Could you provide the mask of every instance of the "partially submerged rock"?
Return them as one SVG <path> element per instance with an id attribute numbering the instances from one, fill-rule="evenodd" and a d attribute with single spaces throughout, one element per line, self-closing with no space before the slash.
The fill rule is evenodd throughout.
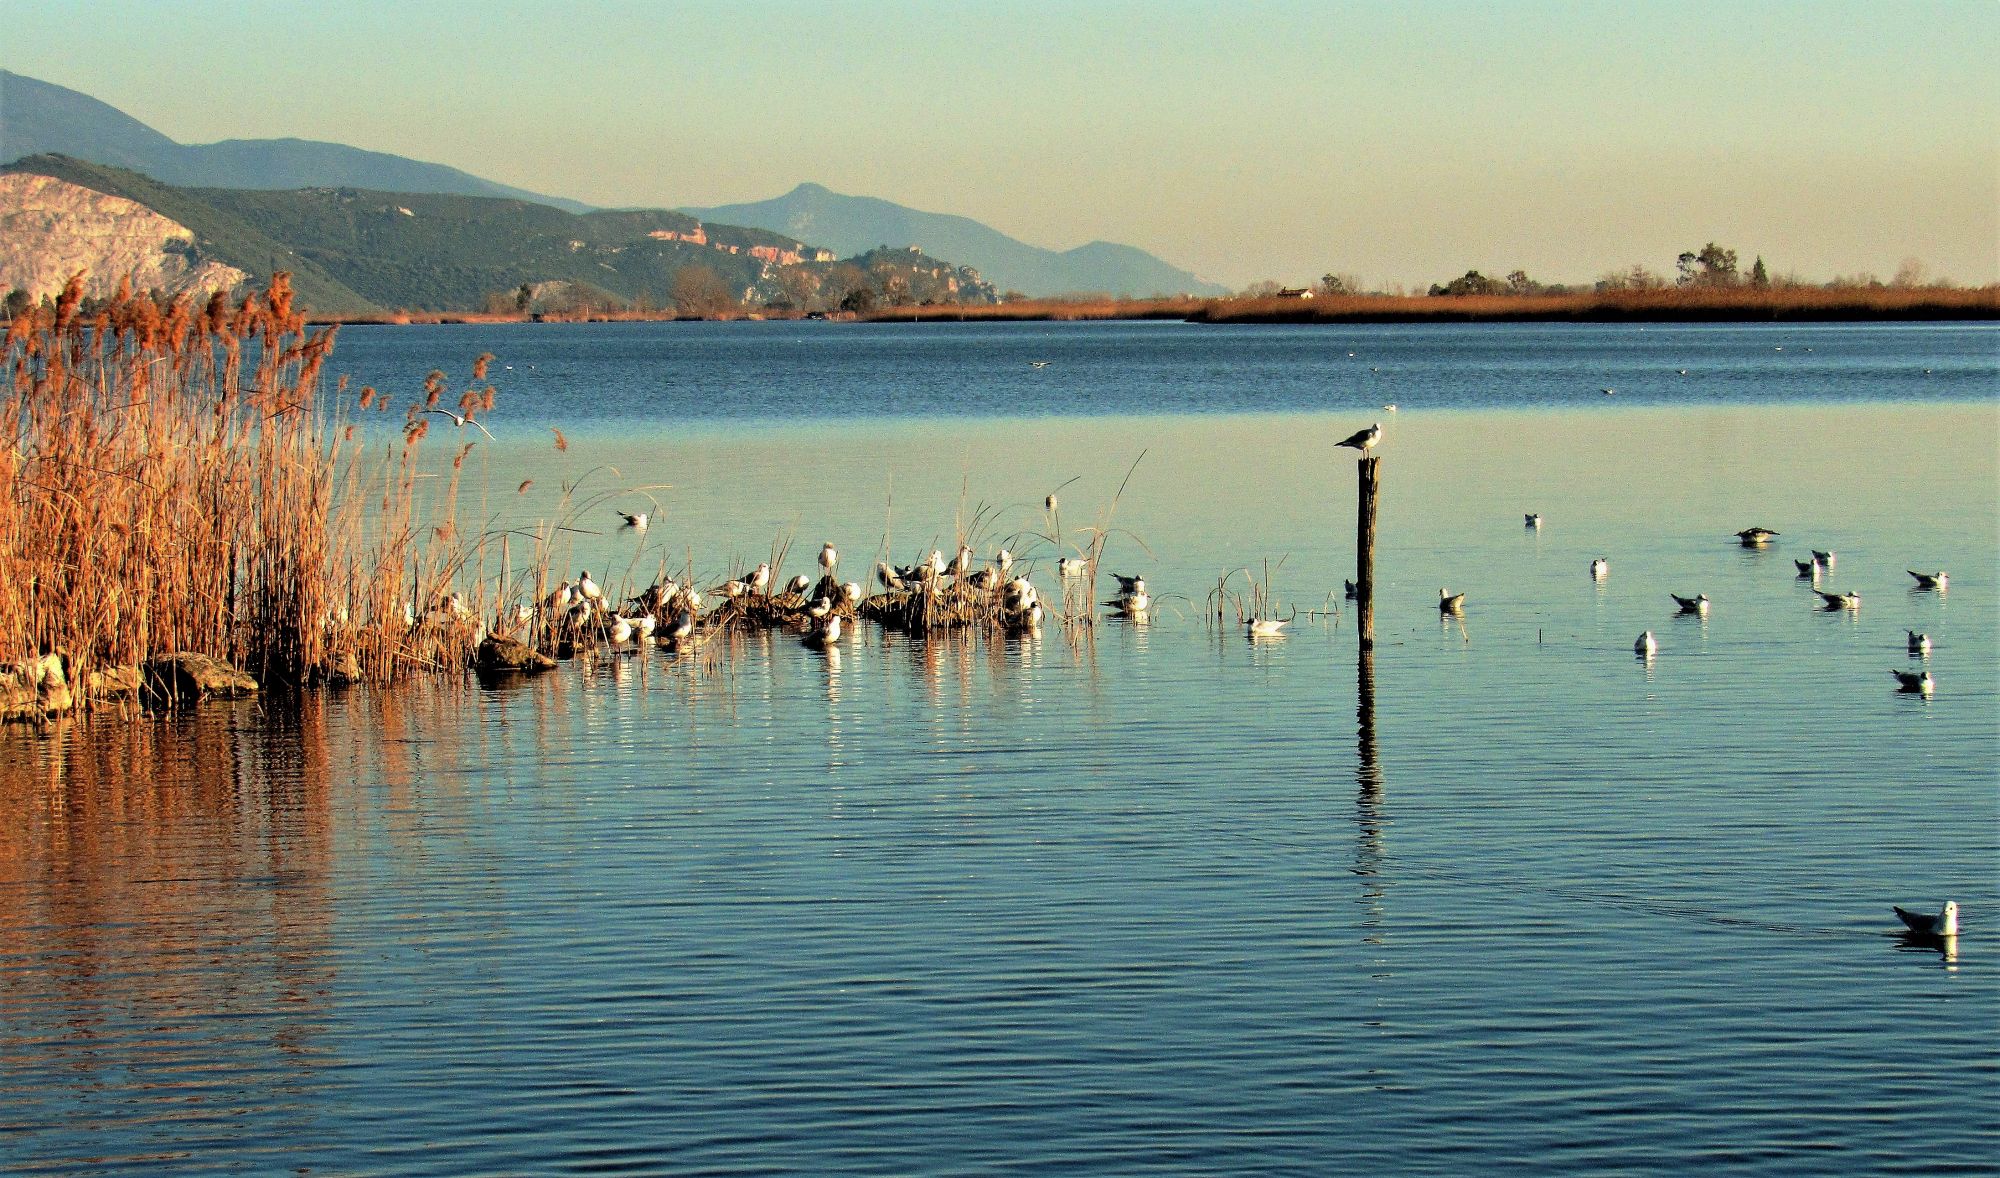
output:
<path id="1" fill-rule="evenodd" d="M 0 720 L 17 721 L 38 721 L 52 715 L 69 711 L 75 705 L 75 698 L 68 681 L 64 663 L 60 655 L 50 654 L 0 668 Z"/>
<path id="2" fill-rule="evenodd" d="M 141 698 L 151 707 L 170 707 L 195 703 L 207 698 L 238 698 L 259 691 L 259 685 L 251 676 L 226 662 L 193 652 L 178 652 L 147 660 L 140 668 L 139 687 Z"/>
<path id="3" fill-rule="evenodd" d="M 490 674 L 516 672 L 532 674 L 554 669 L 557 665 L 556 660 L 538 651 L 528 644 L 515 639 L 490 635 L 480 643 L 475 656 L 475 665 L 479 671 Z"/>

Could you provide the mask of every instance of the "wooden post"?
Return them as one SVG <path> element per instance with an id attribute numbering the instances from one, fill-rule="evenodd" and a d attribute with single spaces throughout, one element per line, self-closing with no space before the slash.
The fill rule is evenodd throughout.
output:
<path id="1" fill-rule="evenodd" d="M 1360 627 L 1359 649 L 1364 652 L 1372 651 L 1374 642 L 1373 587 L 1376 538 L 1377 502 L 1380 482 L 1379 457 L 1365 456 L 1358 461 L 1359 486 L 1357 530 L 1356 601 Z"/>

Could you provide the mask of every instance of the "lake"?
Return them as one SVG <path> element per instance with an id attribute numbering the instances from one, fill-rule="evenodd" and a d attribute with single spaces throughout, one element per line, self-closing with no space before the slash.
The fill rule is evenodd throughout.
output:
<path id="1" fill-rule="evenodd" d="M 15 1173 L 674 1174 L 1991 1173 L 2000 1138 L 2000 976 L 1992 950 L 2000 895 L 2000 332 L 1990 325 L 1438 325 L 1292 328 L 1135 324 L 866 325 L 745 323 L 343 329 L 332 367 L 410 401 L 426 373 L 492 350 L 500 405 L 467 460 L 465 517 L 503 528 L 561 516 L 560 562 L 630 591 L 667 568 L 711 583 L 788 545 L 787 574 L 834 540 L 847 575 L 972 535 L 982 556 L 1007 544 L 1054 596 L 1053 557 L 1104 528 L 1106 571 L 1144 574 L 1157 603 L 1148 618 L 1021 638 L 916 640 L 869 626 L 822 653 L 781 632 L 721 642 L 700 660 L 646 653 L 580 658 L 537 680 L 216 704 L 189 715 L 0 732 L 0 1156 Z M 1354 455 L 1331 444 L 1375 420 L 1384 424 L 1376 653 L 1364 665 L 1340 584 L 1354 570 Z M 1285 639 L 1252 643 L 1209 603 L 1258 580 L 1296 617 Z M 1890 905 L 1935 908 L 1951 897 L 1964 927 L 1951 952 L 1901 939 Z M 1826 611 L 1792 566 L 1815 548 L 1837 554 L 1821 587 L 1861 594 L 1859 610 Z M 1931 636 L 1935 695 L 1897 693 L 1909 629 Z M 1712 598 L 1706 618 L 1677 616 L 1668 592 Z M 1943 570 L 1948 592 L 1919 591 L 1905 569 Z M 616 528 L 615 508 L 654 512 L 644 534 Z M 1438 589 L 1468 594 L 1463 620 L 1439 616 Z M 1752 524 L 1783 533 L 1768 550 L 1736 544 Z"/>

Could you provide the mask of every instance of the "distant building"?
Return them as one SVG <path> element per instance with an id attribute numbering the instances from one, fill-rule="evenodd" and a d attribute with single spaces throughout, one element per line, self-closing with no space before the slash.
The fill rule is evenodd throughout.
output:
<path id="1" fill-rule="evenodd" d="M 1275 297 L 1283 298 L 1310 299 L 1315 297 L 1314 292 L 1309 288 L 1302 287 L 1298 288 L 1287 288 L 1278 289 Z"/>

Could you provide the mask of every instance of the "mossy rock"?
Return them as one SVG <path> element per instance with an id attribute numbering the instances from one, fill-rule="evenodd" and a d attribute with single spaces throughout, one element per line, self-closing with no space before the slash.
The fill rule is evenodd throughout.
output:
<path id="1" fill-rule="evenodd" d="M 176 652 L 147 660 L 140 668 L 139 690 L 142 701 L 150 707 L 172 707 L 196 703 L 207 698 L 234 699 L 252 694 L 260 690 L 257 681 L 240 669 L 220 660 L 192 652 Z"/>
<path id="2" fill-rule="evenodd" d="M 489 635 L 478 647 L 475 657 L 475 666 L 482 673 L 493 674 L 511 672 L 534 674 L 553 669 L 557 666 L 556 660 L 540 652 L 530 645 L 515 639 Z"/>

